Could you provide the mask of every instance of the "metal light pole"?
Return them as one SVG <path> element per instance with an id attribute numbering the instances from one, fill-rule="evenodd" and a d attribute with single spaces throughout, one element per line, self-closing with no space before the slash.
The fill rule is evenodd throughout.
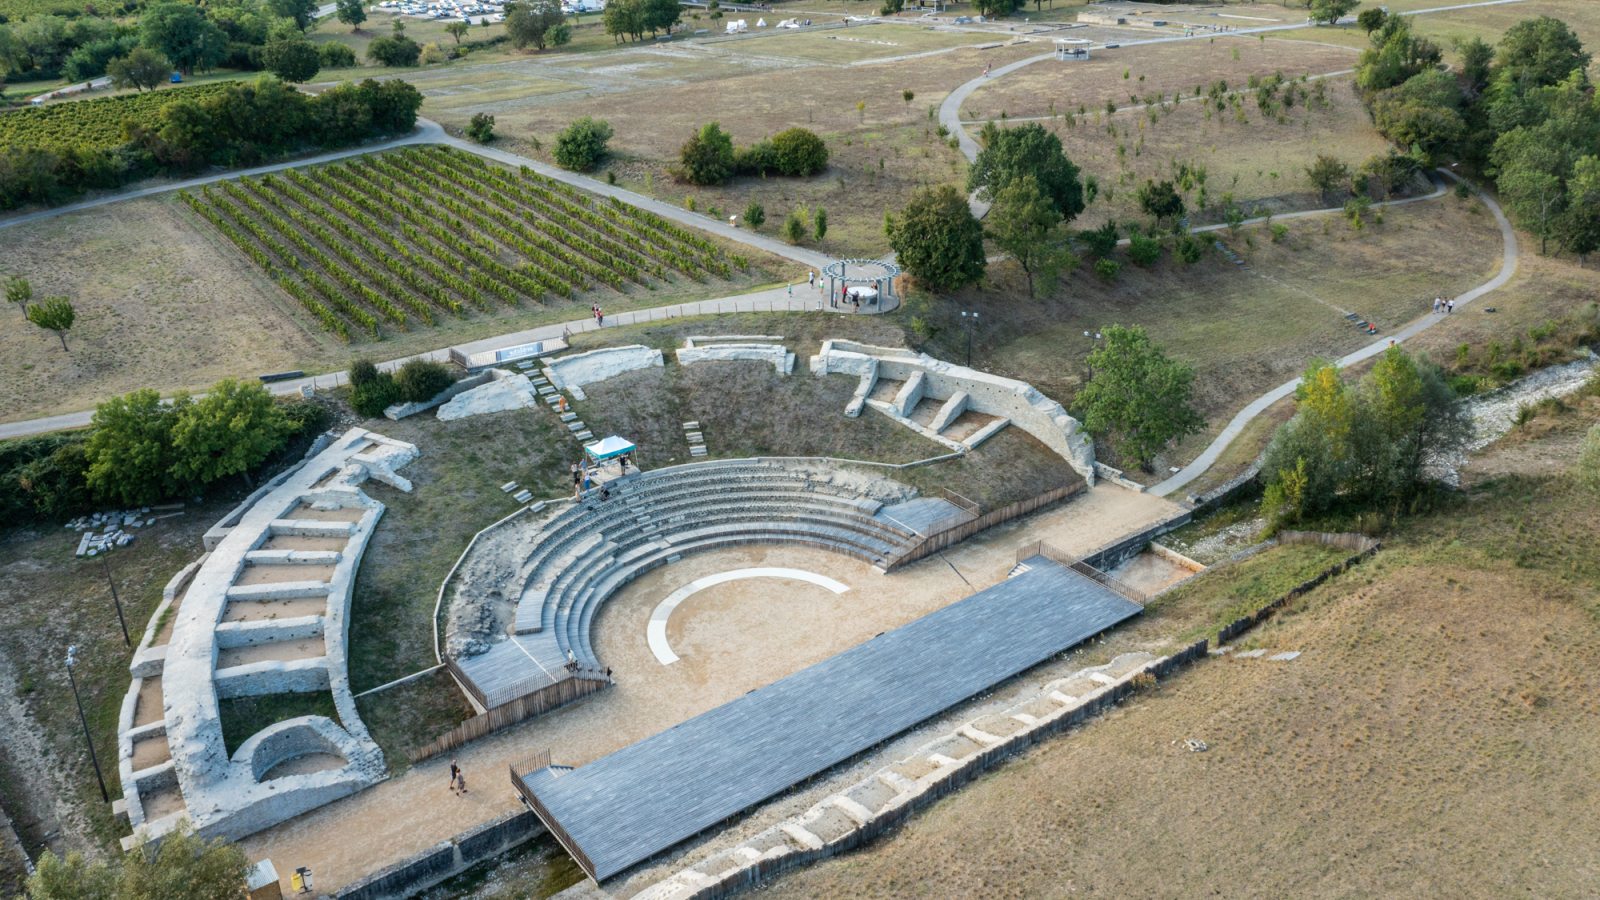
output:
<path id="1" fill-rule="evenodd" d="M 69 646 L 66 661 L 66 666 L 85 735 L 86 742 L 96 774 L 103 802 L 109 802 L 109 797 L 93 746 L 92 737 L 82 705 L 73 673 L 73 667 L 75 663 L 75 646 Z"/>
<path id="2" fill-rule="evenodd" d="M 962 310 L 961 315 L 967 328 L 967 339 L 966 362 L 967 367 L 971 368 L 971 351 L 973 331 L 979 314 L 976 312 L 969 313 Z M 967 318 L 970 314 L 970 320 Z"/>
<path id="3" fill-rule="evenodd" d="M 131 639 L 128 632 L 123 612 L 111 572 L 107 555 L 103 551 L 100 556 L 104 565 L 105 571 L 117 611 L 126 645 L 131 648 Z"/>

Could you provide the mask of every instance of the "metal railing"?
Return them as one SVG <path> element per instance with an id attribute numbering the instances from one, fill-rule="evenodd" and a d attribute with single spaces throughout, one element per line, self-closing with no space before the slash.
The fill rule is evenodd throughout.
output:
<path id="1" fill-rule="evenodd" d="M 1041 541 L 1036 541 L 1022 546 L 1017 551 L 1016 562 L 1020 563 L 1034 556 L 1042 556 L 1094 581 L 1128 599 L 1143 606 L 1149 601 L 1147 594 L 1116 578 L 1107 574 L 1072 555 Z"/>
<path id="2" fill-rule="evenodd" d="M 551 750 L 547 748 L 540 752 L 511 764 L 511 773 L 513 780 L 519 781 L 534 772 L 551 766 Z"/>

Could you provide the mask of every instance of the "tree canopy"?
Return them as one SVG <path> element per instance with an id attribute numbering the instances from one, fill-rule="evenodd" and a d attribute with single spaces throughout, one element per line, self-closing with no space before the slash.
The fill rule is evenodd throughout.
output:
<path id="1" fill-rule="evenodd" d="M 1172 182 L 1164 180 L 1158 183 L 1150 178 L 1137 190 L 1137 197 L 1141 210 L 1155 218 L 1158 227 L 1163 219 L 1170 218 L 1175 220 L 1181 218 L 1185 211 L 1185 204 Z"/>
<path id="2" fill-rule="evenodd" d="M 321 69 L 321 57 L 316 46 L 308 41 L 296 39 L 271 42 L 263 48 L 262 59 L 266 69 L 286 82 L 307 84 Z"/>
<path id="3" fill-rule="evenodd" d="M 966 197 L 953 186 L 947 184 L 917 190 L 900 216 L 888 220 L 885 228 L 900 265 L 930 289 L 938 291 L 954 289 L 981 280 L 986 267 L 982 226 L 972 214 Z"/>
<path id="4" fill-rule="evenodd" d="M 162 54 L 184 74 L 192 74 L 197 67 L 203 70 L 213 68 L 225 58 L 228 37 L 213 23 L 207 19 L 200 8 L 191 4 L 166 2 L 151 4 L 144 9 L 139 18 L 140 40 L 145 46 Z"/>
<path id="5" fill-rule="evenodd" d="M 1092 376 L 1073 403 L 1073 410 L 1090 433 L 1113 440 L 1119 452 L 1145 468 L 1169 442 L 1201 431 L 1205 421 L 1191 405 L 1193 368 L 1168 358 L 1161 347 L 1152 343 L 1142 326 L 1111 325 L 1105 332 L 1104 343 L 1088 356 Z"/>
<path id="6" fill-rule="evenodd" d="M 1064 222 L 1071 222 L 1085 207 L 1079 168 L 1065 156 L 1059 137 L 1038 123 L 1028 123 L 1014 128 L 994 128 L 987 125 L 981 134 L 984 144 L 968 173 L 967 190 L 976 192 L 980 199 L 990 203 L 1012 180 L 1031 174 L 1037 181 L 1040 190 L 1049 198 Z"/>
<path id="7" fill-rule="evenodd" d="M 131 86 L 138 91 L 153 90 L 166 80 L 172 70 L 170 62 L 162 54 L 147 47 L 136 47 L 126 56 L 109 62 L 106 69 L 114 88 L 125 90 Z"/>
<path id="8" fill-rule="evenodd" d="M 1060 271 L 1065 266 L 1077 261 L 1065 248 L 1061 229 L 1062 219 L 1054 206 L 1039 188 L 1037 180 L 1030 174 L 1014 180 L 998 193 L 994 204 L 986 218 L 986 232 L 997 247 L 1017 261 L 1027 277 L 1029 295 L 1042 298 L 1053 294 Z"/>
<path id="9" fill-rule="evenodd" d="M 692 184 L 709 185 L 720 184 L 731 178 L 735 171 L 735 158 L 733 141 L 730 135 L 722 130 L 718 122 L 714 121 L 706 124 L 685 143 L 679 151 L 683 177 Z"/>
<path id="10" fill-rule="evenodd" d="M 531 44 L 538 50 L 543 51 L 549 42 L 549 34 L 551 30 L 560 26 L 565 22 L 565 16 L 559 3 L 554 0 L 522 0 L 506 5 L 505 20 L 506 33 L 515 47 L 520 50 Z"/>
<path id="11" fill-rule="evenodd" d="M 173 476 L 181 482 L 208 483 L 229 475 L 242 474 L 249 483 L 248 472 L 281 446 L 290 428 L 282 412 L 274 405 L 271 395 L 259 384 L 226 379 L 216 385 L 202 398 L 182 407 L 173 426 L 171 438 L 174 453 Z"/>
<path id="12" fill-rule="evenodd" d="M 156 502 L 180 489 L 183 483 L 173 474 L 175 457 L 170 436 L 177 416 L 190 401 L 186 394 L 178 396 L 170 406 L 163 406 L 157 391 L 144 388 L 122 397 L 114 397 L 98 405 L 92 420 L 93 431 L 86 449 L 88 463 L 87 482 L 92 492 L 101 499 L 125 505 L 145 505 Z"/>
<path id="13" fill-rule="evenodd" d="M 246 880 L 250 866 L 246 852 L 237 844 L 228 844 L 219 838 L 208 842 L 193 834 L 192 827 L 185 824 L 162 839 L 157 850 L 140 848 L 123 856 L 118 864 L 88 863 L 74 850 L 63 859 L 46 850 L 27 882 L 27 900 L 238 900 L 245 895 Z"/>
<path id="14" fill-rule="evenodd" d="M 606 153 L 608 140 L 615 134 L 607 122 L 586 115 L 572 122 L 556 136 L 552 153 L 555 161 L 563 167 L 575 171 L 590 171 Z"/>
<path id="15" fill-rule="evenodd" d="M 353 31 L 359 31 L 361 24 L 367 20 L 365 5 L 361 0 L 336 0 L 336 16 L 340 22 L 351 26 Z"/>
<path id="16" fill-rule="evenodd" d="M 41 328 L 53 332 L 60 338 L 64 351 L 68 350 L 65 338 L 66 333 L 70 330 L 75 320 L 75 311 L 70 301 L 65 297 L 50 297 L 39 303 L 26 307 L 25 314 L 27 320 Z"/>

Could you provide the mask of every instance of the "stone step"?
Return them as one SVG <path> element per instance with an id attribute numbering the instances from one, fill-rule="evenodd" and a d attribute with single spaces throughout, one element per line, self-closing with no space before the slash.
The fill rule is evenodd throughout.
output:
<path id="1" fill-rule="evenodd" d="M 704 443 L 703 434 L 700 432 L 691 432 L 686 435 L 688 441 L 693 444 L 696 443 Z"/>
<path id="2" fill-rule="evenodd" d="M 704 445 L 695 445 L 690 448 L 691 457 L 696 458 L 707 456 L 707 451 Z"/>
<path id="3" fill-rule="evenodd" d="M 530 491 L 522 490 L 515 494 L 514 498 L 518 503 L 525 504 L 532 500 L 532 495 Z"/>
<path id="4" fill-rule="evenodd" d="M 571 412 L 560 414 L 560 420 L 563 422 L 572 422 L 576 420 L 576 414 Z"/>
<path id="5" fill-rule="evenodd" d="M 697 421 L 683 422 L 682 426 L 685 431 L 694 431 L 700 429 L 700 425 Z"/>
<path id="6" fill-rule="evenodd" d="M 509 493 L 515 490 L 518 486 L 517 482 L 511 481 L 501 486 L 501 490 L 504 492 Z"/>
<path id="7" fill-rule="evenodd" d="M 564 419 L 563 420 L 568 422 L 569 431 L 576 432 L 584 430 L 587 426 L 581 421 L 575 421 Z"/>
<path id="8" fill-rule="evenodd" d="M 593 440 L 594 436 L 591 431 L 585 430 L 575 434 L 574 436 L 581 441 Z"/>

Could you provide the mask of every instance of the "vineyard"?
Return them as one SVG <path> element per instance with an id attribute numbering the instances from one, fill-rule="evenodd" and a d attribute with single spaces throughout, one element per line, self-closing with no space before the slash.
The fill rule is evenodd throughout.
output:
<path id="1" fill-rule="evenodd" d="M 345 341 L 379 338 L 385 328 L 403 330 L 435 324 L 437 317 L 568 298 L 597 286 L 615 291 L 673 277 L 728 279 L 746 261 L 736 256 L 724 259 L 718 248 L 700 234 L 614 199 L 602 202 L 525 167 L 515 172 L 494 167 L 469 153 L 431 147 L 362 158 L 348 163 L 223 182 L 178 196 L 258 264 L 330 332 Z"/>
<path id="2" fill-rule="evenodd" d="M 72 146 L 81 149 L 108 149 L 123 144 L 122 122 L 129 119 L 147 126 L 158 121 L 162 107 L 180 98 L 198 101 L 227 90 L 231 83 L 223 81 L 208 84 L 68 102 L 11 112 L 0 116 L 0 145 L 15 146 L 60 147 Z"/>

